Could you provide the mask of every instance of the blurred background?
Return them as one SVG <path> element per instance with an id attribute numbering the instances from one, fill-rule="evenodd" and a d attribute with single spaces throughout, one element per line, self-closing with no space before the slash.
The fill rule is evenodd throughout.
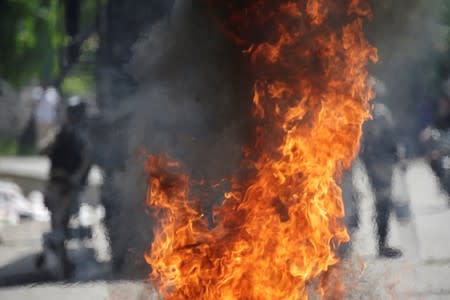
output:
<path id="1" fill-rule="evenodd" d="M 205 118 L 199 121 L 194 116 L 221 106 L 196 98 L 180 112 L 179 108 L 154 101 L 155 93 L 147 91 L 158 83 L 158 95 L 170 98 L 165 85 L 159 83 L 158 76 L 174 79 L 165 72 L 155 71 L 169 65 L 168 58 L 175 57 L 186 72 L 199 66 L 189 61 L 195 54 L 209 49 L 188 40 L 201 42 L 201 36 L 179 30 L 175 33 L 164 28 L 190 22 L 183 11 L 195 7 L 195 1 L 167 0 L 2 0 L 0 4 L 0 299 L 41 298 L 55 296 L 61 299 L 74 299 L 80 295 L 87 299 L 122 299 L 147 294 L 148 290 L 134 283 L 144 281 L 150 271 L 142 258 L 152 239 L 150 218 L 144 204 L 145 182 L 144 157 L 139 154 L 140 147 L 151 152 L 154 143 L 180 146 L 178 141 L 165 141 L 164 134 L 186 126 L 171 119 L 180 117 L 195 130 L 210 123 L 219 134 L 208 137 L 208 142 L 218 146 L 228 127 L 224 122 Z M 375 153 L 362 153 L 344 181 L 344 192 L 349 228 L 353 236 L 351 259 L 362 257 L 368 264 L 360 290 L 374 285 L 381 287 L 372 299 L 396 296 L 401 299 L 450 299 L 450 110 L 450 2 L 445 0 L 385 0 L 372 2 L 374 18 L 365 27 L 368 39 L 379 51 L 380 62 L 369 67 L 376 93 L 374 119 L 366 128 L 367 136 L 362 142 L 381 150 Z M 383 137 L 390 136 L 390 141 L 371 139 L 371 128 L 383 127 Z M 174 50 L 168 46 L 180 33 L 187 48 Z M 389 222 L 387 241 L 380 246 L 380 225 Z M 383 157 L 392 144 L 395 149 L 394 159 Z M 148 121 L 147 111 L 141 108 L 150 108 L 157 121 Z M 385 168 L 379 172 L 370 167 L 381 163 Z M 384 182 L 375 179 L 381 171 Z M 159 133 L 150 137 L 149 128 Z"/>

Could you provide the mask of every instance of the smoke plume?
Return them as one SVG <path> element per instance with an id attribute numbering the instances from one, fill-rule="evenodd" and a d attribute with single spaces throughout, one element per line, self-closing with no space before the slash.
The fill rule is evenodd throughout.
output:
<path id="1" fill-rule="evenodd" d="M 122 219 L 136 231 L 131 238 L 129 234 L 123 234 L 128 240 L 123 243 L 140 251 L 132 252 L 131 262 L 143 261 L 143 253 L 150 244 L 152 236 L 148 215 L 143 214 L 146 182 L 146 175 L 143 169 L 145 156 L 138 153 L 165 153 L 178 160 L 183 162 L 185 171 L 195 180 L 206 180 L 213 181 L 229 177 L 237 167 L 241 157 L 241 146 L 251 140 L 248 119 L 241 116 L 249 116 L 251 101 L 249 83 L 241 62 L 242 56 L 239 49 L 218 30 L 214 18 L 207 13 L 207 8 L 199 1 L 175 1 L 173 10 L 169 17 L 152 27 L 151 31 L 136 44 L 134 51 L 135 55 L 128 66 L 138 82 L 138 89 L 132 100 L 136 109 L 129 130 L 129 159 L 125 173 L 121 176 L 122 180 L 123 194 L 126 198 L 120 209 Z M 202 203 L 204 212 L 210 212 L 215 203 L 211 196 Z"/>

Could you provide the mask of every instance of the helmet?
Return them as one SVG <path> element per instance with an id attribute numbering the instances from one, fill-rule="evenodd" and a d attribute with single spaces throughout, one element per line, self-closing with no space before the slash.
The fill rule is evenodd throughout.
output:
<path id="1" fill-rule="evenodd" d="M 86 108 L 87 110 L 86 104 L 82 99 L 81 97 L 77 96 L 73 96 L 68 99 L 67 104 L 67 117 L 69 121 L 74 122 L 79 122 L 83 120 L 85 118 L 86 114 Z"/>

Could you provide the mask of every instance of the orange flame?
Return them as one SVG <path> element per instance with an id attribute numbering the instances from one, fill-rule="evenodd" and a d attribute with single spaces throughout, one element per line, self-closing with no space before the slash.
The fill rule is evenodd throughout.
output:
<path id="1" fill-rule="evenodd" d="M 308 299 L 308 284 L 339 261 L 334 250 L 349 238 L 342 221 L 344 215 L 339 180 L 342 171 L 349 166 L 358 151 L 362 124 L 369 116 L 369 101 L 373 96 L 365 67 L 370 60 L 376 61 L 376 51 L 365 39 L 362 29 L 362 19 L 370 16 L 370 10 L 363 0 L 312 0 L 284 1 L 254 0 L 244 8 L 235 8 L 225 29 L 229 32 L 228 36 L 239 37 L 239 45 L 246 44 L 244 54 L 248 56 L 254 68 L 253 116 L 257 121 L 255 146 L 245 148 L 246 165 L 251 164 L 256 172 L 247 180 L 234 180 L 230 191 L 225 193 L 222 205 L 213 213 L 216 221 L 212 230 L 189 192 L 190 180 L 182 171 L 180 163 L 163 156 L 150 156 L 147 165 L 150 174 L 147 200 L 159 222 L 151 249 L 145 259 L 152 267 L 151 279 L 166 299 Z M 252 39 L 251 34 L 256 29 L 264 29 L 268 39 L 264 41 Z"/>

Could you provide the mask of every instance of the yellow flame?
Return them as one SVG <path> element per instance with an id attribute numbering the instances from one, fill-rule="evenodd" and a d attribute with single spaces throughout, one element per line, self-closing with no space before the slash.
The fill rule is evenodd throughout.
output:
<path id="1" fill-rule="evenodd" d="M 150 156 L 147 165 L 150 173 L 148 201 L 159 221 L 151 249 L 146 258 L 153 270 L 151 278 L 166 299 L 308 299 L 308 282 L 325 272 L 339 261 L 334 250 L 349 238 L 342 222 L 344 212 L 338 180 L 343 170 L 348 167 L 358 151 L 362 124 L 368 116 L 368 103 L 373 95 L 368 83 L 367 62 L 376 60 L 376 50 L 366 41 L 362 29 L 362 18 L 370 16 L 370 10 L 363 0 L 342 1 L 337 4 L 335 0 L 279 1 L 255 0 L 253 4 L 235 13 L 252 26 L 265 26 L 276 29 L 270 32 L 278 38 L 256 43 L 250 40 L 243 54 L 248 55 L 256 70 L 253 91 L 254 117 L 257 121 L 257 141 L 253 147 L 247 147 L 245 158 L 253 157 L 254 176 L 244 181 L 234 179 L 231 190 L 225 193 L 222 206 L 215 211 L 216 225 L 211 229 L 191 198 L 189 190 L 190 180 L 182 171 L 178 163 L 164 156 Z M 233 32 L 229 36 L 239 36 L 239 42 L 249 40 L 249 35 Z M 319 293 L 326 293 L 321 285 Z"/>

